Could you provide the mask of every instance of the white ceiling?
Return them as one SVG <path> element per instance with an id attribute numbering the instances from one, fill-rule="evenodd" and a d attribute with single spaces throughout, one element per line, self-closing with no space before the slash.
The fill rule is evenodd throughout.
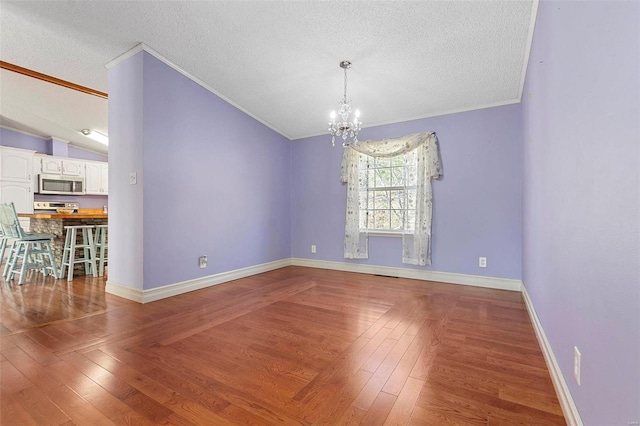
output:
<path id="1" fill-rule="evenodd" d="M 54 137 L 93 151 L 107 153 L 107 147 L 84 136 L 79 132 L 85 128 L 89 128 L 108 135 L 107 121 L 108 109 L 108 103 L 106 99 L 95 96 L 89 95 L 17 73 L 2 69 L 0 73 L 0 125 L 44 137 Z"/>
<path id="2" fill-rule="evenodd" d="M 236 1 L 1 1 L 0 6 L 0 60 L 108 93 L 108 73 L 105 64 L 142 42 L 240 108 L 288 138 L 294 139 L 326 133 L 329 112 L 337 107 L 343 91 L 343 73 L 337 63 L 346 58 L 354 64 L 349 73 L 348 96 L 361 111 L 364 127 L 516 102 L 520 101 L 538 1 L 265 1 L 246 2 Z M 12 127 L 19 125 L 35 133 L 57 137 L 100 152 L 105 149 L 77 133 L 87 127 L 107 132 L 106 100 L 46 84 L 8 71 L 0 72 L 0 124 Z"/>

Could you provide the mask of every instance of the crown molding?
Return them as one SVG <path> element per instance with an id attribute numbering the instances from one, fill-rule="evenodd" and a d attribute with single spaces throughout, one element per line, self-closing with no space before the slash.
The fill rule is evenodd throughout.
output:
<path id="1" fill-rule="evenodd" d="M 437 117 L 454 114 L 477 111 L 490 108 L 505 106 L 517 104 L 522 101 L 518 98 L 498 102 L 448 110 L 438 111 L 434 113 L 415 116 L 397 121 L 385 121 L 372 123 L 365 128 L 362 129 L 362 131 L 371 129 L 380 126 L 397 124 Z M 291 141 L 298 141 L 304 139 L 320 136 L 326 136 L 330 137 L 329 133 L 325 131 L 325 132 L 292 138 Z"/>

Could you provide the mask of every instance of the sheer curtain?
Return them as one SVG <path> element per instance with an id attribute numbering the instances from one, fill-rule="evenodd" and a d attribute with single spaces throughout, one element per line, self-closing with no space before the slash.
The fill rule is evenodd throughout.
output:
<path id="1" fill-rule="evenodd" d="M 435 132 L 425 132 L 392 139 L 385 139 L 377 141 L 360 141 L 347 146 L 344 151 L 341 174 L 341 181 L 347 185 L 346 223 L 345 230 L 344 257 L 352 259 L 368 259 L 368 235 L 365 223 L 361 222 L 360 207 L 366 208 L 367 184 L 367 163 L 371 157 L 394 157 L 415 151 L 417 159 L 417 183 L 416 212 L 414 232 L 403 232 L 403 263 L 423 266 L 431 264 L 432 191 L 431 180 L 436 179 L 442 174 Z"/>

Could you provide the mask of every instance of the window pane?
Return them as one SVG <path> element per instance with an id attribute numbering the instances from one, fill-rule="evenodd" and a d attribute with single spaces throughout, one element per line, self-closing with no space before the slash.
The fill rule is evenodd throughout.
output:
<path id="1" fill-rule="evenodd" d="M 389 210 L 378 210 L 374 212 L 375 220 L 375 224 L 374 228 L 377 229 L 389 229 L 389 225 L 390 217 Z"/>
<path id="2" fill-rule="evenodd" d="M 392 157 L 391 160 L 391 165 L 397 167 L 403 167 L 404 165 L 404 155 L 399 155 L 401 156 Z"/>
<path id="3" fill-rule="evenodd" d="M 375 157 L 375 167 L 390 167 L 390 159 L 388 158 L 377 157 L 376 159 Z"/>
<path id="4" fill-rule="evenodd" d="M 390 207 L 390 198 L 389 191 L 376 191 L 374 192 L 375 196 L 375 200 L 374 207 L 376 209 L 389 209 Z"/>
<path id="5" fill-rule="evenodd" d="M 391 186 L 404 186 L 404 168 L 402 167 L 395 167 L 391 169 Z"/>
<path id="6" fill-rule="evenodd" d="M 368 179 L 367 186 L 370 187 L 374 187 L 375 185 L 375 174 L 376 170 L 371 168 L 367 170 Z"/>
<path id="7" fill-rule="evenodd" d="M 373 212 L 368 212 L 366 216 L 367 225 L 367 229 L 375 229 L 375 220 Z"/>
<path id="8" fill-rule="evenodd" d="M 403 228 L 403 211 L 391 211 L 390 220 L 390 225 L 392 230 L 402 230 Z"/>
<path id="9" fill-rule="evenodd" d="M 390 186 L 390 169 L 375 169 L 375 187 L 386 187 Z"/>
<path id="10" fill-rule="evenodd" d="M 403 210 L 405 207 L 405 200 L 404 191 L 400 190 L 392 190 L 394 191 L 390 191 L 390 208 L 392 209 L 399 210 Z"/>

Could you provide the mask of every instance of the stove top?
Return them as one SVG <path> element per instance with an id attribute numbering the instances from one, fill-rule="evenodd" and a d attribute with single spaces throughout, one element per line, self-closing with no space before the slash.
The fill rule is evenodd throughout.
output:
<path id="1" fill-rule="evenodd" d="M 68 202 L 46 201 L 35 201 L 34 204 L 34 212 L 48 212 L 55 211 L 60 208 L 69 209 L 73 209 L 76 213 L 79 207 L 79 202 Z"/>

